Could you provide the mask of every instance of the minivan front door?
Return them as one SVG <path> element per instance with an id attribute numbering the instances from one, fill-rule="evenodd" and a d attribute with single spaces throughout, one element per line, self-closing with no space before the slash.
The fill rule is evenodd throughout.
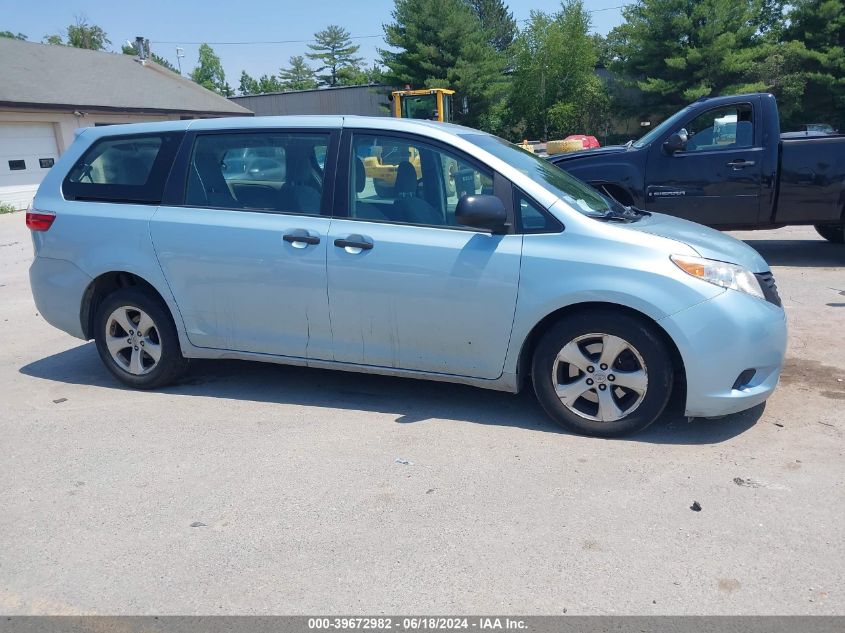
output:
<path id="1" fill-rule="evenodd" d="M 188 339 L 194 346 L 304 358 L 329 358 L 331 341 L 325 266 L 329 219 L 320 212 L 330 206 L 330 186 L 324 187 L 327 151 L 333 139 L 328 131 L 250 130 L 197 134 L 187 164 L 184 204 L 159 207 L 151 222 L 151 234 L 156 253 L 185 324 Z"/>
<path id="2" fill-rule="evenodd" d="M 685 132 L 688 139 L 685 149 L 670 154 L 663 146 L 663 141 L 653 144 L 649 151 L 645 185 L 646 209 L 687 219 L 711 226 L 749 225 L 757 222 L 759 212 L 763 167 L 762 136 L 759 132 L 752 104 L 738 103 L 712 109 L 683 124 L 671 132 Z"/>
<path id="3" fill-rule="evenodd" d="M 395 134 L 355 133 L 342 152 L 350 163 L 339 183 L 349 182 L 343 204 L 346 217 L 333 219 L 328 240 L 327 266 L 334 360 L 347 363 L 492 379 L 501 376 L 510 337 L 517 297 L 522 235 L 495 235 L 468 229 L 455 223 L 455 208 L 461 195 L 493 192 L 493 173 L 451 151 L 432 146 L 418 139 Z"/>

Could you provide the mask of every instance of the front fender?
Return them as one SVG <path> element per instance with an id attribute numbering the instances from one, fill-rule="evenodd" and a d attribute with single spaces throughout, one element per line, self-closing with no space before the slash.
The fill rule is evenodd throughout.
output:
<path id="1" fill-rule="evenodd" d="M 620 306 L 643 314 L 654 322 L 708 300 L 722 293 L 724 289 L 692 278 L 672 263 L 664 249 L 656 248 L 647 240 L 640 241 L 624 228 L 604 224 L 602 234 L 593 236 L 568 231 L 552 235 L 525 235 L 519 293 L 512 334 L 505 365 L 505 372 L 516 372 L 523 346 L 536 326 L 557 311 L 585 304 L 600 304 Z"/>

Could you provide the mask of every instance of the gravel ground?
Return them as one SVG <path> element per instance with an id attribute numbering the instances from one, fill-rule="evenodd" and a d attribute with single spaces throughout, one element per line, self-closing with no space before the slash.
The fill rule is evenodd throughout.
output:
<path id="1" fill-rule="evenodd" d="M 548 422 L 533 398 L 428 382 L 238 362 L 198 362 L 183 384 L 150 394 L 122 389 L 101 365 L 94 348 L 47 325 L 36 313 L 27 282 L 32 247 L 20 213 L 0 217 L 0 377 L 2 456 L 0 468 L 0 614 L 285 614 L 306 613 L 723 614 L 845 614 L 845 527 L 843 505 L 845 406 L 845 247 L 826 244 L 807 227 L 734 234 L 758 249 L 772 264 L 789 317 L 790 342 L 782 384 L 766 406 L 719 420 L 693 420 L 669 414 L 642 434 L 622 440 L 591 439 L 562 432 Z"/>

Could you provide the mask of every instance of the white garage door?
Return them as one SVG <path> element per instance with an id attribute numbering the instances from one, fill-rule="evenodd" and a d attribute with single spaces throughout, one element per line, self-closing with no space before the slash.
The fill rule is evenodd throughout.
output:
<path id="1" fill-rule="evenodd" d="M 58 156 L 54 126 L 49 123 L 8 123 L 0 122 L 0 202 L 10 204 L 19 209 L 25 208 L 31 201 L 41 181 Z"/>

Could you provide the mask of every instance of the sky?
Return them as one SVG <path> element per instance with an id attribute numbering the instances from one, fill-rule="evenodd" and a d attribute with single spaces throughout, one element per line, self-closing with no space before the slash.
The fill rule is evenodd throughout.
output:
<path id="1" fill-rule="evenodd" d="M 0 0 L 0 29 L 24 33 L 31 41 L 40 41 L 45 35 L 62 32 L 79 16 L 85 16 L 89 22 L 103 27 L 116 51 L 126 41 L 141 35 L 151 40 L 151 49 L 177 66 L 179 62 L 185 75 L 196 65 L 198 44 L 209 42 L 222 61 L 228 82 L 236 89 L 242 69 L 254 76 L 276 73 L 281 66 L 287 66 L 289 57 L 307 52 L 307 40 L 313 39 L 313 34 L 331 24 L 341 25 L 351 33 L 368 65 L 378 57 L 378 48 L 384 47 L 382 24 L 390 21 L 394 0 L 241 0 L 221 2 L 190 0 L 139 0 L 130 3 L 117 0 L 36 0 L 27 2 Z M 631 0 L 585 0 L 586 9 L 593 11 L 593 31 L 604 34 L 622 22 L 620 6 Z M 554 12 L 560 7 L 560 0 L 513 0 L 508 4 L 517 21 L 526 19 L 532 10 Z M 176 46 L 184 50 L 184 58 L 177 60 Z M 224 42 L 275 42 L 250 44 L 228 44 Z"/>

